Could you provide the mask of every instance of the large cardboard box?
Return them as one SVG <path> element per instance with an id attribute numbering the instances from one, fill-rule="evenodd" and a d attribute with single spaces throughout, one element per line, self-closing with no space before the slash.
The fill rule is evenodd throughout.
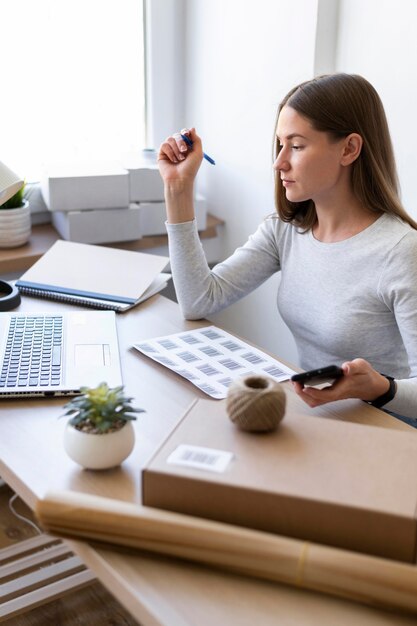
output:
<path id="1" fill-rule="evenodd" d="M 417 436 L 414 432 L 407 433 L 324 418 L 287 414 L 276 433 L 257 435 L 240 431 L 227 417 L 224 401 L 199 400 L 192 407 L 145 468 L 142 475 L 143 501 L 145 505 L 262 530 L 319 543 L 408 562 L 416 562 Z M 224 471 L 214 472 L 210 469 L 221 455 L 218 451 L 230 452 L 234 455 Z M 167 462 L 172 453 L 184 465 Z"/>

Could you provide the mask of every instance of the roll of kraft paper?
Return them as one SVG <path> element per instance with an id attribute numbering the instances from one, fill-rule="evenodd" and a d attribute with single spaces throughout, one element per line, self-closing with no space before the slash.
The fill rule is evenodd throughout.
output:
<path id="1" fill-rule="evenodd" d="M 73 492 L 56 492 L 48 494 L 37 504 L 36 513 L 45 530 L 61 537 L 103 542 L 130 547 L 198 562 L 225 570 L 266 580 L 286 584 L 345 598 L 374 606 L 417 613 L 417 566 L 328 547 L 184 515 L 172 513 L 106 498 Z"/>
<path id="2" fill-rule="evenodd" d="M 235 379 L 229 387 L 226 402 L 228 417 L 242 430 L 253 432 L 273 432 L 284 417 L 286 405 L 286 396 L 282 385 L 269 377 L 260 375 L 251 375 Z"/>

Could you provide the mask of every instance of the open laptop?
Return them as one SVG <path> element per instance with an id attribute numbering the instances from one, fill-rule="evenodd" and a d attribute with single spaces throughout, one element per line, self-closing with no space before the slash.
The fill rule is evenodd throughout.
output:
<path id="1" fill-rule="evenodd" d="M 61 396 L 78 394 L 81 386 L 95 387 L 102 382 L 107 382 L 111 388 L 122 384 L 120 360 L 115 315 L 113 311 L 68 311 L 53 313 L 0 313 L 0 398 L 6 398 L 28 396 Z"/>

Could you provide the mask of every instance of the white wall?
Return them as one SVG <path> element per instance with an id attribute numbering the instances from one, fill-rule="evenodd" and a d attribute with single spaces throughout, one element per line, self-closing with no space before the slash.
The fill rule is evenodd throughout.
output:
<path id="1" fill-rule="evenodd" d="M 406 209 L 416 220 L 417 216 L 417 126 L 415 122 L 417 107 L 417 39 L 416 35 L 417 7 L 415 0 L 340 0 L 338 40 L 336 63 L 336 70 L 362 74 L 366 78 L 375 86 L 383 101 L 391 130 L 397 162 L 402 192 L 402 199 Z"/>
<path id="2" fill-rule="evenodd" d="M 294 84 L 313 77 L 317 11 L 317 0 L 209 0 L 186 0 L 185 126 L 194 126 L 202 137 L 205 151 L 216 159 L 216 167 L 203 162 L 198 177 L 199 190 L 207 197 L 210 212 L 225 218 L 225 255 L 229 254 L 254 231 L 265 215 L 273 211 L 272 141 L 277 104 Z M 253 294 L 211 319 L 294 363 L 297 359 L 294 343 L 288 330 L 278 317 L 276 306 L 277 277 L 273 277 Z"/>

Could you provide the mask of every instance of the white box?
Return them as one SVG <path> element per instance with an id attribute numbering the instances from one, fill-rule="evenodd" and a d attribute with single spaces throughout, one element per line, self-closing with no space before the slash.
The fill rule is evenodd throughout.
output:
<path id="1" fill-rule="evenodd" d="M 42 195 L 47 206 L 50 211 L 75 211 L 93 209 L 112 209 L 120 207 L 125 208 L 129 207 L 129 173 L 119 165 L 107 164 L 75 164 L 76 165 L 53 166 L 41 182 Z"/>
<path id="2" fill-rule="evenodd" d="M 127 167 L 129 174 L 130 198 L 131 202 L 156 202 L 164 200 L 164 184 L 157 165 L 148 164 L 135 167 Z"/>
<path id="3" fill-rule="evenodd" d="M 31 221 L 32 225 L 51 223 L 51 214 L 46 205 L 43 199 L 39 183 L 27 183 L 25 190 L 25 197 L 29 202 L 31 217 Z"/>
<path id="4" fill-rule="evenodd" d="M 81 243 L 88 243 L 92 244 L 117 242 L 135 240 L 141 238 L 140 216 L 138 205 L 133 205 L 124 209 L 89 210 L 62 212 L 56 211 L 51 213 L 53 225 L 61 236 L 64 239 Z"/>
<path id="5" fill-rule="evenodd" d="M 153 202 L 151 203 L 140 203 L 137 205 L 140 211 L 140 220 L 142 236 L 148 236 L 166 234 L 166 229 L 165 225 L 166 219 L 166 209 L 165 202 Z M 207 220 L 207 212 L 205 199 L 198 195 L 194 202 L 195 212 L 198 230 L 203 230 L 206 228 Z"/>

